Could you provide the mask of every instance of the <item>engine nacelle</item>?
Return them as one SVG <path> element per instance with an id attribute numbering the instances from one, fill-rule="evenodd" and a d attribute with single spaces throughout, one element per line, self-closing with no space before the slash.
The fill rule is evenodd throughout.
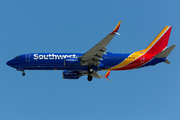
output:
<path id="1" fill-rule="evenodd" d="M 65 64 L 64 62 L 65 66 L 81 66 L 81 62 L 80 59 L 76 58 L 66 58 L 65 60 Z"/>
<path id="2" fill-rule="evenodd" d="M 63 71 L 63 79 L 79 79 L 80 75 L 81 76 L 79 72 L 77 71 Z"/>

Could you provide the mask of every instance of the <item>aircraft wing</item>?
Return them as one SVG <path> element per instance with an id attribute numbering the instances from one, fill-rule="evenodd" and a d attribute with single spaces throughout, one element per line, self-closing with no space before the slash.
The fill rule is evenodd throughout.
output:
<path id="1" fill-rule="evenodd" d="M 119 36 L 119 33 L 117 33 L 121 23 L 121 21 L 120 21 L 112 32 L 109 34 L 97 44 L 82 56 L 80 57 L 82 58 L 80 58 L 82 62 L 81 61 L 81 65 L 92 65 L 99 66 L 99 60 L 103 60 L 102 59 L 101 57 L 103 56 L 104 53 L 105 55 L 106 47 L 115 35 L 118 34 Z"/>

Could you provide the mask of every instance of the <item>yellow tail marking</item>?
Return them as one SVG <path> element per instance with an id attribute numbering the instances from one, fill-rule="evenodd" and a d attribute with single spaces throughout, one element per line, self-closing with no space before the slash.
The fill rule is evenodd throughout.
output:
<path id="1" fill-rule="evenodd" d="M 142 55 L 144 54 L 144 50 L 139 51 L 135 52 L 128 56 L 128 58 L 127 58 L 123 61 L 117 65 L 111 68 L 105 69 L 108 70 L 112 70 L 120 68 L 125 66 L 129 64 L 134 61 Z M 129 60 L 129 58 L 130 58 L 130 59 Z M 132 60 L 132 58 L 133 58 L 133 59 Z"/>
<path id="2" fill-rule="evenodd" d="M 165 32 L 169 27 L 170 26 L 165 26 L 164 28 L 156 37 L 145 50 L 147 52 L 159 39 Z"/>

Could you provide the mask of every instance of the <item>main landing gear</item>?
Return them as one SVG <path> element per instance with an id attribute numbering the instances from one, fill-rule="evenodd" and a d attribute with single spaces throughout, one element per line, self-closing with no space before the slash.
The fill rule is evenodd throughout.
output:
<path id="1" fill-rule="evenodd" d="M 90 75 L 88 75 L 88 81 L 92 81 L 92 76 Z"/>
<path id="2" fill-rule="evenodd" d="M 90 65 L 87 70 L 88 72 L 88 79 L 87 77 L 88 81 L 92 81 L 92 77 L 93 76 L 89 75 L 93 73 L 93 69 L 91 67 Z"/>

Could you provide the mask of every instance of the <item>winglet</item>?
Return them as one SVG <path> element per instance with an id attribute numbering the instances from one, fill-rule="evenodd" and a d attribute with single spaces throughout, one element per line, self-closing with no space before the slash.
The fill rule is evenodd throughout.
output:
<path id="1" fill-rule="evenodd" d="M 114 32 L 109 33 L 111 34 L 109 35 L 116 34 L 120 35 L 118 32 L 121 22 L 121 20 L 117 25 L 113 31 Z"/>
<path id="2" fill-rule="evenodd" d="M 111 71 L 109 69 L 105 75 L 106 78 L 109 77 Z"/>
<path id="3" fill-rule="evenodd" d="M 107 72 L 104 77 L 110 82 L 109 78 L 108 78 L 110 74 L 111 71 L 110 70 L 108 71 Z"/>

